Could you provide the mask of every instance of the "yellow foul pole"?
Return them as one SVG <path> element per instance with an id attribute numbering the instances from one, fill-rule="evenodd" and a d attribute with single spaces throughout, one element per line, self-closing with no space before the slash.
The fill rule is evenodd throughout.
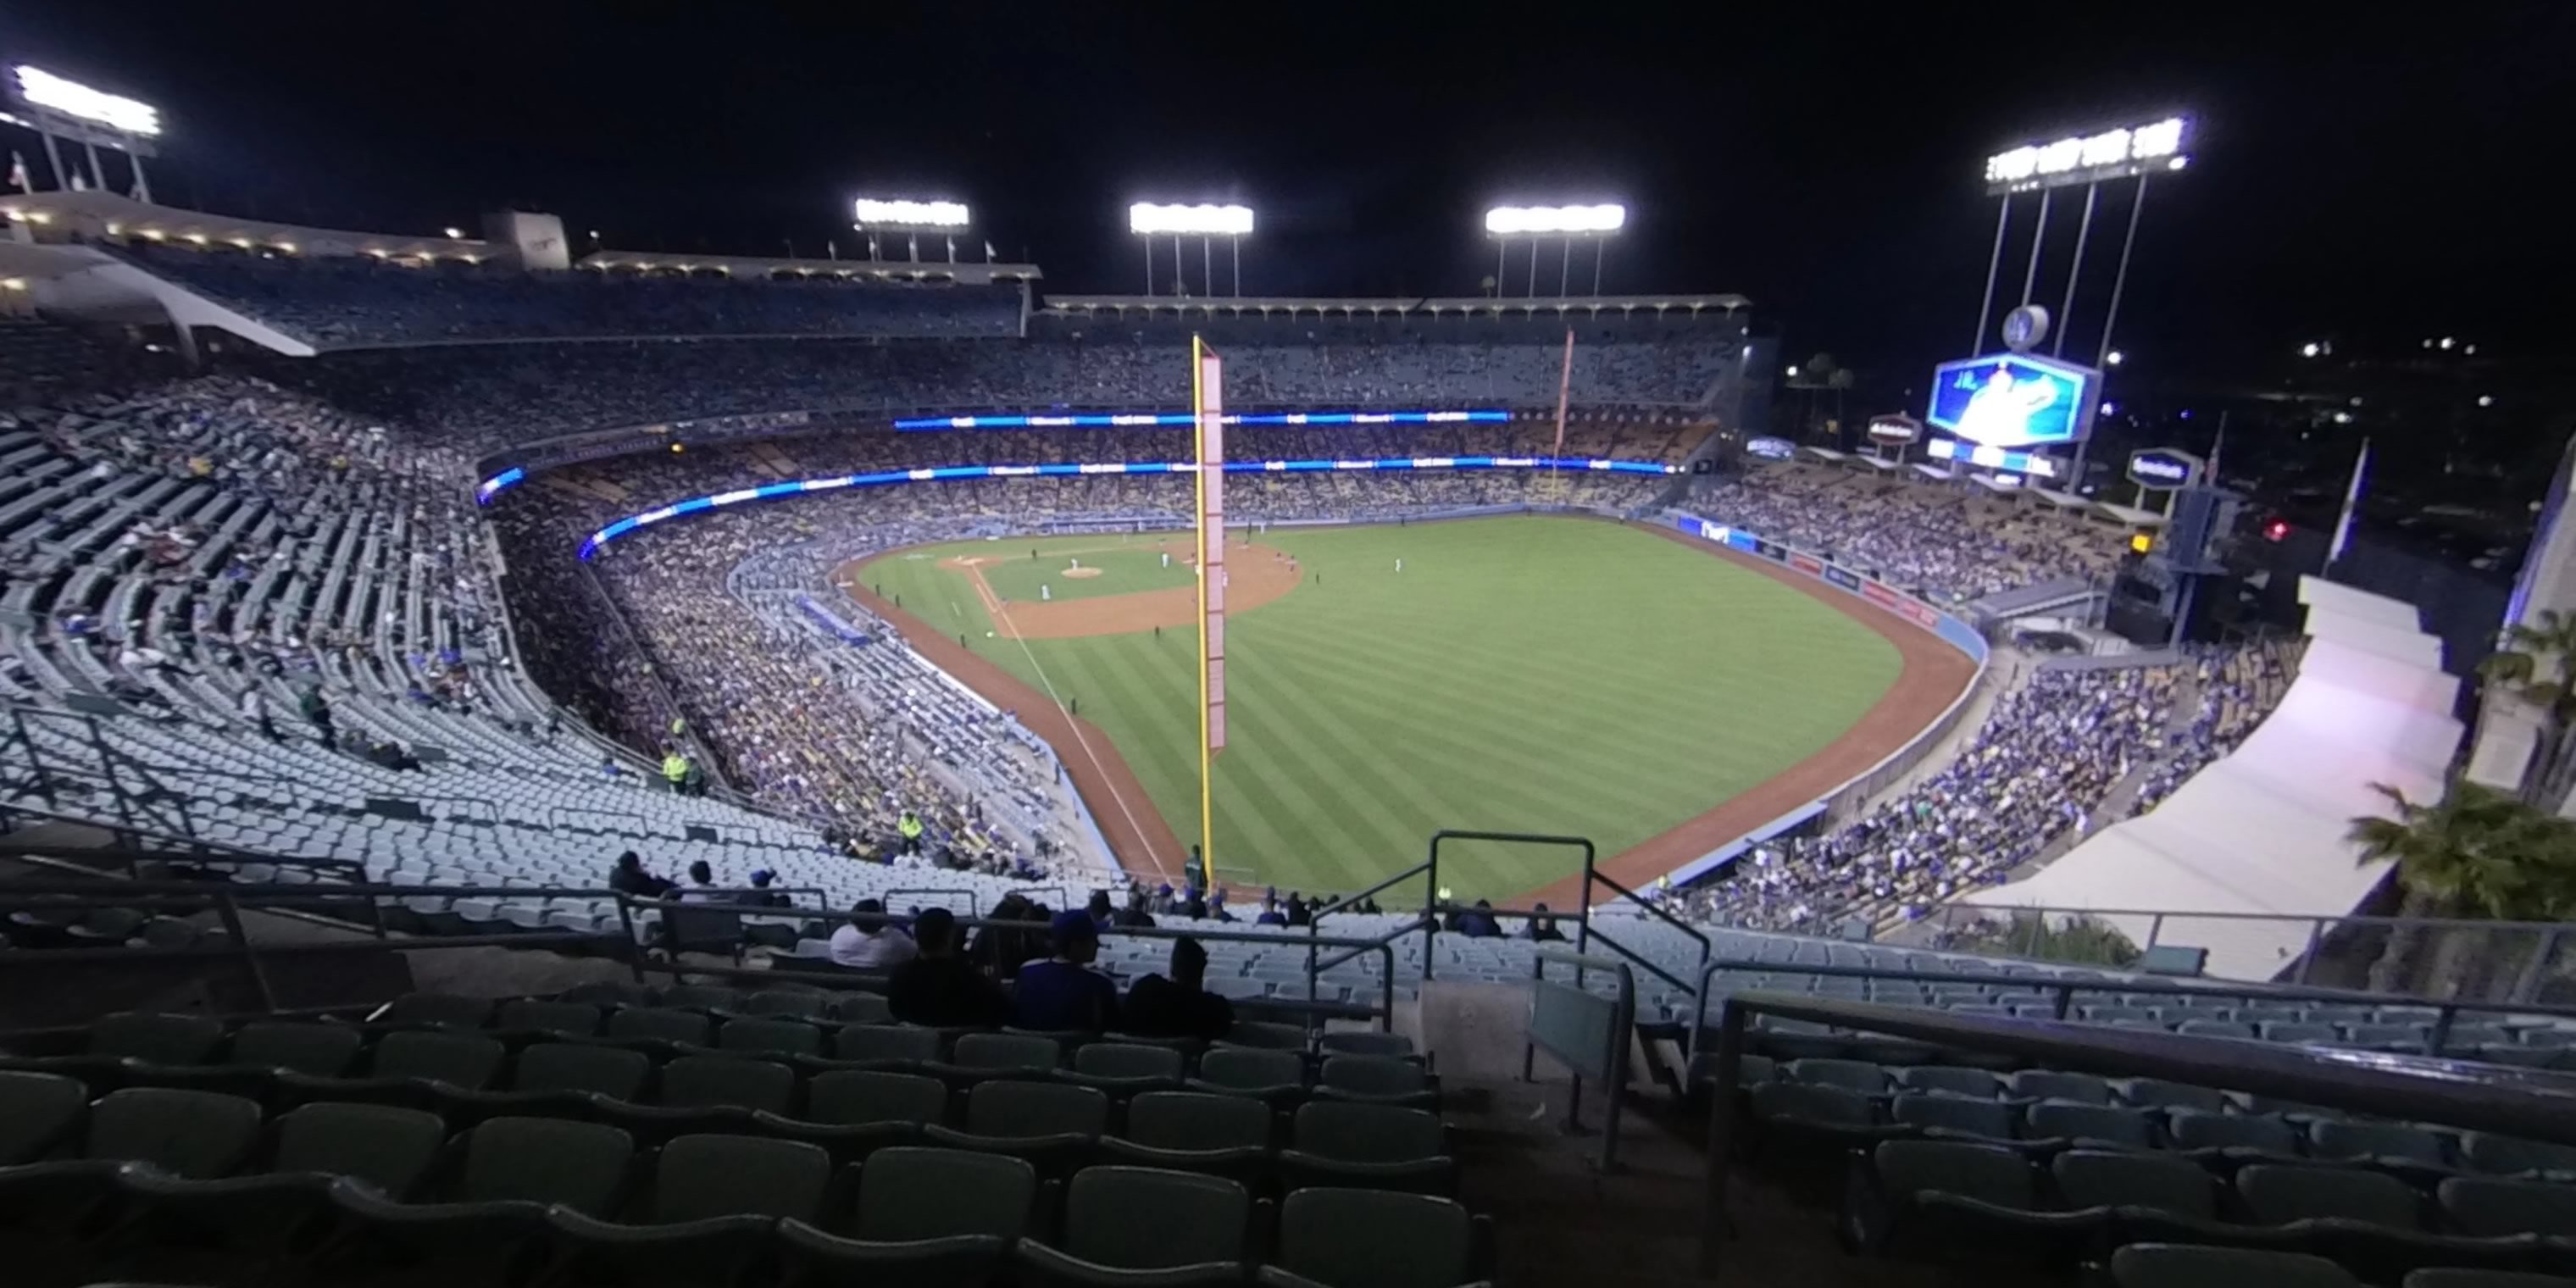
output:
<path id="1" fill-rule="evenodd" d="M 1202 338 L 1194 334 L 1191 353 L 1195 543 L 1193 565 L 1197 594 L 1199 710 L 1201 803 L 1200 877 L 1204 888 L 1213 895 L 1212 759 L 1210 681 L 1207 661 L 1209 645 L 1208 579 L 1207 434 L 1204 375 L 1206 348 Z"/>

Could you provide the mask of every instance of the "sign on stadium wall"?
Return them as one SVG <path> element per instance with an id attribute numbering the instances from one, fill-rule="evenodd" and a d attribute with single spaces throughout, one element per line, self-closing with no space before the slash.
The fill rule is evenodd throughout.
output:
<path id="1" fill-rule="evenodd" d="M 2188 488 L 2198 481 L 2205 467 L 2204 461 L 2195 454 L 2171 448 L 2156 448 L 2134 451 L 2129 458 L 2125 476 L 2132 482 L 2149 489 L 2170 490 Z"/>
<path id="2" fill-rule="evenodd" d="M 1909 415 L 1899 413 L 1873 417 L 1867 427 L 1867 436 L 1872 442 L 1889 445 L 1910 444 L 1918 440 L 1922 433 L 1922 423 Z"/>
<path id="3" fill-rule="evenodd" d="M 1877 579 L 1757 537 L 1742 529 L 1678 514 L 1672 520 L 1680 530 L 1782 563 L 1893 613 L 1977 659 L 1983 661 L 1982 641 L 1974 631 L 1926 603 Z"/>
<path id="4" fill-rule="evenodd" d="M 1825 565 L 1815 557 L 1791 551 L 1785 561 L 1794 569 L 1812 576 L 1821 577 Z"/>

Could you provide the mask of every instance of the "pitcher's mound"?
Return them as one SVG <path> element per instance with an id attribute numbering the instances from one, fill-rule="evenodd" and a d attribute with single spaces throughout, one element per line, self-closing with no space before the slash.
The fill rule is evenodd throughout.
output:
<path id="1" fill-rule="evenodd" d="M 1103 575 L 1103 571 L 1096 567 L 1076 567 L 1064 571 L 1061 575 L 1068 579 L 1083 579 L 1096 578 Z"/>

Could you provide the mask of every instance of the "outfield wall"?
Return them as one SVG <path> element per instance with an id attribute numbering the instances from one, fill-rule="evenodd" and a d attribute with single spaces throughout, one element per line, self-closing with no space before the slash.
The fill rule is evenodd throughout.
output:
<path id="1" fill-rule="evenodd" d="M 1747 530 L 1717 523 L 1679 510 L 1662 510 L 1662 521 L 1690 536 L 1780 564 L 1835 588 L 1926 631 L 1967 657 L 1976 666 L 1974 677 L 1940 715 L 1904 745 L 1861 774 L 1721 848 L 1674 870 L 1670 877 L 1676 884 L 1690 882 L 1725 867 L 1754 843 L 1815 819 L 1832 826 L 1857 812 L 1862 804 L 1919 765 L 1954 729 L 1987 676 L 1989 644 L 1977 630 L 1938 606 L 1815 554 L 1763 538 Z"/>

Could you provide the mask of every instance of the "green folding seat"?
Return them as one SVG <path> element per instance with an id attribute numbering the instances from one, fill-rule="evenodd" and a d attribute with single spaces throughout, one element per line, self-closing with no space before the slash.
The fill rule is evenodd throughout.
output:
<path id="1" fill-rule="evenodd" d="M 838 994 L 829 1005 L 828 1014 L 845 1025 L 880 1025 L 890 1023 L 892 1018 L 889 1002 L 885 996 L 868 992 Z"/>
<path id="2" fill-rule="evenodd" d="M 600 1265 L 614 1269 L 626 1280 L 699 1284 L 731 1284 L 764 1249 L 781 1219 L 811 1220 L 818 1216 L 833 1169 L 828 1152 L 810 1143 L 738 1135 L 696 1134 L 676 1137 L 661 1148 L 651 1170 L 651 1195 L 629 1221 L 608 1221 L 567 1208 L 550 1209 L 547 1220 L 564 1255 L 555 1272 L 577 1280 Z"/>
<path id="3" fill-rule="evenodd" d="M 602 1016 L 599 1007 L 579 1002 L 521 998 L 502 1002 L 493 1016 L 492 1027 L 503 1032 L 564 1037 L 589 1038 L 601 1032 Z"/>
<path id="4" fill-rule="evenodd" d="M 1124 1130 L 1099 1142 L 1103 1157 L 1119 1163 L 1222 1175 L 1254 1187 L 1269 1172 L 1272 1113 L 1266 1105 L 1251 1098 L 1200 1093 L 1162 1091 L 1139 1094 L 1127 1103 Z"/>
<path id="5" fill-rule="evenodd" d="M 1237 1021 L 1219 1041 L 1222 1046 L 1303 1052 L 1309 1048 L 1310 1032 L 1304 1026 L 1262 1021 Z"/>
<path id="6" fill-rule="evenodd" d="M 667 1051 L 680 1047 L 701 1047 L 709 1042 L 714 1022 L 707 1016 L 694 1010 L 634 1007 L 618 1010 L 609 1015 L 605 1028 L 605 1036 L 612 1041 L 645 1049 Z"/>
<path id="7" fill-rule="evenodd" d="M 2425 1168 L 2441 1171 L 2452 1167 L 2452 1146 L 2447 1134 L 2398 1123 L 2362 1122 L 2345 1119 L 2321 1119 L 2309 1127 L 2309 1153 L 2318 1158 L 2364 1160 L 2392 1169 Z"/>
<path id="8" fill-rule="evenodd" d="M 2023 1070 L 2008 1076 L 2007 1083 L 2009 1094 L 2017 1098 L 2036 1100 L 2057 1100 L 2086 1105 L 2109 1106 L 2113 1099 L 2111 1088 L 2106 1080 L 2092 1075 L 2049 1070 Z"/>
<path id="9" fill-rule="evenodd" d="M 961 1069 L 980 1071 L 1048 1072 L 1062 1066 L 1062 1046 L 1055 1038 L 1026 1034 L 992 1033 L 969 1033 L 957 1039 L 949 1062 Z"/>
<path id="10" fill-rule="evenodd" d="M 65 1075 L 23 1071 L 0 1071 L 0 1169 L 39 1159 L 80 1129 L 87 1110 L 88 1089 L 80 1080 Z"/>
<path id="11" fill-rule="evenodd" d="M 2112 1278 L 2118 1288 L 2360 1288 L 2360 1281 L 2328 1258 L 2296 1252 L 2148 1242 L 2126 1245 L 2116 1250 L 2111 1261 Z"/>
<path id="12" fill-rule="evenodd" d="M 1322 1061 L 1315 1092 L 1318 1096 L 1431 1109 L 1439 1104 L 1437 1081 L 1421 1066 L 1406 1059 L 1366 1056 L 1331 1056 Z"/>
<path id="13" fill-rule="evenodd" d="M 793 1101 L 796 1088 L 796 1073 L 784 1064 L 763 1060 L 715 1056 L 685 1056 L 670 1061 L 662 1067 L 657 1104 L 667 1107 L 732 1109 L 748 1114 L 755 1112 L 786 1113 Z"/>
<path id="14" fill-rule="evenodd" d="M 876 1151 L 860 1168 L 855 1211 L 845 1228 L 831 1231 L 793 1217 L 781 1222 L 777 1239 L 789 1288 L 877 1288 L 881 1285 L 970 1285 L 988 1282 L 1002 1265 L 1008 1249 L 1029 1230 L 1039 1184 L 1035 1167 L 1023 1159 L 980 1152 L 901 1146 Z"/>
<path id="15" fill-rule="evenodd" d="M 2263 1242 L 2244 1231 L 2221 1224 L 2220 1204 L 2222 1187 L 2218 1179 L 2192 1159 L 2174 1154 L 2080 1149 L 2063 1152 L 2050 1161 L 2050 1169 L 2059 1193 L 2069 1209 L 2099 1212 L 2107 1218 L 2110 1242 L 2173 1241 Z"/>
<path id="16" fill-rule="evenodd" d="M 495 1006 L 493 999 L 430 993 L 410 993 L 396 998 L 367 1017 L 369 1023 L 380 1026 L 481 1028 L 491 1019 Z"/>
<path id="17" fill-rule="evenodd" d="M 91 1024 L 84 1035 L 81 1053 L 67 1055 L 23 1056 L 0 1053 L 0 1070 L 56 1073 L 81 1079 L 95 1087 L 112 1087 L 124 1081 L 134 1066 L 198 1066 L 210 1062 L 221 1045 L 225 1034 L 221 1022 L 203 1015 L 122 1012 L 105 1015 Z"/>
<path id="18" fill-rule="evenodd" d="M 2303 1155 L 2304 1135 L 2296 1124 L 2272 1114 L 2224 1114 L 2177 1108 L 2167 1116 L 2167 1132 L 2173 1149 L 2190 1153 L 2205 1165 L 2222 1163 L 2231 1168 L 2248 1163 L 2270 1162 L 2297 1163 Z"/>
<path id="19" fill-rule="evenodd" d="M 597 981 L 576 986 L 559 994 L 559 1000 L 612 1008 L 654 1006 L 659 995 L 652 986 L 622 981 Z"/>
<path id="20" fill-rule="evenodd" d="M 1995 1140 L 2012 1140 L 2020 1134 L 2022 1107 L 2003 1101 L 1976 1099 L 1956 1095 L 1901 1093 L 1894 1097 L 1889 1110 L 1892 1121 L 1937 1136 L 1964 1136 Z"/>
<path id="21" fill-rule="evenodd" d="M 2576 1288 L 2576 1278 L 2534 1272 L 2447 1267 L 2427 1267 L 2410 1272 L 2401 1280 L 2402 1288 Z"/>
<path id="22" fill-rule="evenodd" d="M 1187 1090 L 1254 1097 L 1281 1109 L 1307 1098 L 1305 1061 L 1297 1052 L 1218 1047 L 1209 1049 L 1200 1059 L 1197 1076 L 1184 1082 Z"/>
<path id="23" fill-rule="evenodd" d="M 327 1022 L 258 1021 L 245 1024 L 233 1034 L 218 1063 L 173 1065 L 131 1063 L 125 1079 L 133 1084 L 195 1088 L 264 1099 L 280 1070 L 316 1077 L 343 1077 L 358 1059 L 366 1033 L 356 1026 Z"/>
<path id="24" fill-rule="evenodd" d="M 756 1129 L 767 1135 L 790 1137 L 823 1146 L 840 1163 L 858 1161 L 881 1147 L 918 1143 L 923 1126 L 944 1121 L 949 1091 L 940 1080 L 920 1075 L 876 1070 L 834 1070 L 815 1075 L 807 1082 L 803 1112 L 792 1117 L 782 1112 L 755 1111 L 752 1116 Z"/>
<path id="25" fill-rule="evenodd" d="M 1842 1218 L 1843 1234 L 1854 1249 L 1875 1253 L 1989 1253 L 1998 1250 L 2039 1257 L 2062 1257 L 2103 1228 L 2099 1213 L 2050 1211 L 2041 1204 L 2039 1171 L 2019 1152 L 2004 1145 L 1936 1140 L 1891 1140 L 1878 1143 L 1846 1192 Z"/>
<path id="26" fill-rule="evenodd" d="M 1792 1060 L 1781 1066 L 1780 1076 L 1795 1083 L 1836 1087 L 1862 1095 L 1876 1097 L 1888 1091 L 1888 1071 L 1880 1065 L 1864 1061 L 1834 1058 L 1804 1058 Z"/>
<path id="27" fill-rule="evenodd" d="M 1178 1089 L 1187 1064 L 1181 1052 L 1164 1047 L 1108 1041 L 1086 1043 L 1074 1052 L 1073 1069 L 1057 1073 L 1061 1080 L 1096 1088 L 1117 1097 L 1144 1092 Z"/>
<path id="28" fill-rule="evenodd" d="M 90 1107 L 75 1156 L 0 1167 L 0 1228 L 59 1230 L 72 1228 L 112 1195 L 117 1173 L 135 1164 L 183 1180 L 229 1175 L 249 1160 L 259 1140 L 262 1112 L 258 1102 L 219 1093 L 177 1088 L 133 1087 L 110 1092 Z"/>
<path id="29" fill-rule="evenodd" d="M 725 1020 L 717 1030 L 715 1047 L 720 1050 L 739 1053 L 790 1056 L 816 1056 L 822 1052 L 822 1030 L 812 1024 L 796 1020 L 745 1018 Z"/>
<path id="30" fill-rule="evenodd" d="M 2576 1174 L 2576 1147 L 2529 1140 L 2523 1138 L 2484 1132 L 2468 1132 L 2461 1138 L 2460 1157 L 2468 1167 L 2482 1173 L 2512 1176 L 2541 1176 L 2562 1177 Z"/>
<path id="31" fill-rule="evenodd" d="M 941 1034 L 935 1029 L 900 1025 L 867 1024 L 846 1026 L 834 1032 L 832 1045 L 834 1058 L 844 1062 L 857 1061 L 910 1065 L 935 1061 L 940 1054 Z"/>
<path id="32" fill-rule="evenodd" d="M 1318 1036 L 1317 1049 L 1325 1055 L 1345 1054 L 1408 1058 L 1417 1054 L 1412 1039 L 1402 1034 L 1369 1030 L 1327 1030 Z"/>
<path id="33" fill-rule="evenodd" d="M 1372 1103 L 1316 1100 L 1299 1107 L 1292 1119 L 1289 1146 L 1278 1153 L 1277 1164 L 1285 1190 L 1309 1186 L 1354 1186 L 1446 1195 L 1455 1191 L 1456 1165 L 1444 1125 L 1435 1113 L 1405 1107 Z"/>
<path id="34" fill-rule="evenodd" d="M 662 990 L 658 1003 L 661 1007 L 706 1010 L 733 1009 L 741 1004 L 742 994 L 735 989 L 710 985 L 678 985 Z"/>
<path id="35" fill-rule="evenodd" d="M 1111 1103 L 1107 1094 L 1092 1088 L 1048 1082 L 996 1079 L 975 1084 L 967 1094 L 963 1131 L 933 1124 L 922 1128 L 923 1140 L 934 1146 L 1003 1153 L 1029 1160 L 1050 1177 L 1063 1175 L 1088 1160 L 1109 1122 Z"/>
<path id="36" fill-rule="evenodd" d="M 2528 1233 L 2576 1240 L 2576 1187 L 2561 1183 L 2479 1177 L 2456 1177 L 2441 1181 L 2436 1195 L 2450 1228 L 2469 1235 L 2504 1236 Z"/>
<path id="37" fill-rule="evenodd" d="M 2043 1100 L 2027 1107 L 2026 1134 L 2034 1140 L 2065 1140 L 2091 1147 L 2106 1145 L 2139 1149 L 2155 1148 L 2158 1139 L 2153 1117 L 2139 1111 L 2089 1103 Z"/>
<path id="38" fill-rule="evenodd" d="M 414 1192 L 431 1172 L 448 1140 L 447 1126 L 437 1114 L 403 1107 L 353 1102 L 323 1102 L 303 1105 L 276 1120 L 264 1158 L 242 1174 L 211 1179 L 178 1177 L 155 1169 L 133 1169 L 117 1178 L 135 1207 L 135 1220 L 120 1232 L 119 1242 L 150 1242 L 166 1230 L 198 1243 L 209 1242 L 276 1255 L 327 1216 L 329 1191 L 334 1184 L 355 1183 L 397 1200 Z"/>
<path id="39" fill-rule="evenodd" d="M 2003 1094 L 2004 1086 L 2001 1078 L 1989 1070 L 1957 1066 L 1932 1065 L 1905 1067 L 1892 1071 L 1898 1090 L 1980 1099 L 1995 1099 Z"/>
<path id="40" fill-rule="evenodd" d="M 2190 1085 L 2152 1078 L 2129 1078 L 2115 1081 L 2112 1086 L 2119 1101 L 2134 1108 L 2167 1110 L 2186 1109 L 2208 1113 L 2223 1113 L 2229 1108 L 2229 1099 L 2224 1091 L 2214 1088 Z"/>
<path id="41" fill-rule="evenodd" d="M 633 1100 L 651 1073 L 651 1060 L 640 1051 L 587 1043 L 545 1042 L 523 1048 L 509 1074 L 507 1087 L 494 1089 L 439 1086 L 434 1093 L 434 1105 L 451 1123 L 463 1127 L 494 1117 L 553 1116 L 592 1117 L 596 1099 Z"/>
<path id="42" fill-rule="evenodd" d="M 326 1100 L 384 1103 L 431 1108 L 437 1096 L 454 1091 L 472 1091 L 488 1087 L 502 1071 L 508 1053 L 500 1041 L 484 1034 L 424 1029 L 384 1032 L 371 1047 L 362 1073 L 348 1077 L 318 1077 L 291 1071 L 277 1073 L 274 1083 L 279 1099 L 289 1105 Z"/>
<path id="43" fill-rule="evenodd" d="M 555 1206 L 593 1217 L 612 1211 L 627 1189 L 635 1150 L 630 1136 L 614 1127 L 559 1118 L 495 1117 L 463 1134 L 458 1164 L 435 1179 L 418 1201 L 400 1201 L 359 1182 L 335 1184 L 326 1192 L 340 1222 L 338 1235 L 318 1256 L 316 1277 L 326 1283 L 354 1268 L 384 1269 L 388 1259 L 432 1264 L 452 1272 L 454 1282 L 496 1277 L 531 1254 L 547 1231 L 547 1211 Z"/>
<path id="44" fill-rule="evenodd" d="M 2497 1237 L 2432 1233 L 2426 1220 L 2428 1204 L 2422 1194 L 2390 1174 L 2353 1167 L 2256 1165 L 2239 1170 L 2235 1181 L 2245 1209 L 2257 1223 L 2280 1226 L 2297 1240 L 2298 1250 L 2314 1252 L 2377 1278 L 2430 1264 L 2509 1269 L 2526 1267 L 2538 1253 L 2538 1235 L 2520 1234 Z"/>
<path id="45" fill-rule="evenodd" d="M 1015 1276 L 1023 1285 L 1136 1285 L 1140 1288 L 1220 1288 L 1244 1281 L 1252 1228 L 1252 1203 L 1246 1188 L 1225 1178 L 1169 1170 L 1124 1166 L 1096 1166 L 1075 1173 L 1067 1189 L 1061 1238 L 1053 1244 L 1023 1237 L 1014 1247 Z"/>
<path id="46" fill-rule="evenodd" d="M 743 1016 L 822 1020 L 833 1012 L 834 996 L 828 993 L 795 989 L 765 989 L 752 992 L 735 1004 L 731 1009 Z"/>
<path id="47" fill-rule="evenodd" d="M 1260 1280 L 1277 1288 L 1299 1288 L 1309 1284 L 1337 1288 L 1452 1288 L 1481 1278 L 1482 1223 L 1455 1201 L 1441 1197 L 1349 1188 L 1310 1188 L 1291 1191 L 1279 1207 L 1277 1248 Z"/>

